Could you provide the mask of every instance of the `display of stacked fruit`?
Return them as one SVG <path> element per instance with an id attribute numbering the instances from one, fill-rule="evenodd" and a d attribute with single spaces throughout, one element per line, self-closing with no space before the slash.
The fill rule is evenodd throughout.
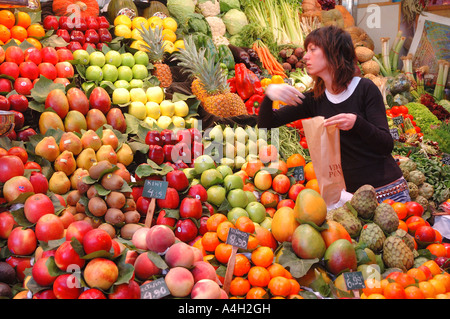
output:
<path id="1" fill-rule="evenodd" d="M 304 148 L 288 150 L 281 134 L 278 146 L 273 135 L 252 125 L 213 124 L 203 131 L 195 109 L 200 103 L 218 111 L 228 99 L 238 110 L 244 102 L 240 96 L 231 93 L 215 57 L 203 57 L 181 31 L 201 27 L 200 14 L 191 16 L 200 24 L 183 25 L 180 32 L 175 17 L 159 13 L 148 18 L 119 15 L 112 22 L 101 16 L 85 17 L 75 24 L 68 17 L 48 15 L 39 23 L 31 22 L 36 16 L 19 12 L 12 16 L 4 10 L 0 12 L 0 39 L 5 45 L 0 48 L 0 110 L 15 112 L 15 128 L 0 140 L 0 296 L 10 299 L 119 299 L 167 298 L 215 299 L 398 298 L 450 298 L 449 247 L 438 230 L 431 227 L 429 218 L 450 195 L 446 168 L 429 168 L 426 161 L 414 153 L 396 157 L 410 188 L 412 201 L 404 203 L 387 200 L 378 204 L 373 186 L 364 185 L 341 207 L 328 209 L 321 195 L 313 164 Z M 386 114 L 394 118 L 402 114 L 402 133 L 425 139 L 431 136 L 418 113 L 412 109 L 392 108 Z M 169 58 L 183 47 L 188 49 L 177 55 L 180 67 L 193 76 L 192 95 L 169 92 L 174 81 Z M 345 284 L 344 273 L 361 271 L 366 288 L 350 291 Z M 152 198 L 145 190 L 150 181 L 167 182 L 164 198 Z M 235 246 L 229 240 L 230 228 L 246 236 L 245 246 Z M 156 283 L 168 288 L 163 295 L 149 293 L 148 287 Z M 286 55 L 301 57 L 303 51 L 299 49 Z M 217 19 L 205 19 L 211 29 Z M 262 90 L 268 83 L 268 78 L 260 80 Z M 202 1 L 202 15 L 208 11 Z"/>

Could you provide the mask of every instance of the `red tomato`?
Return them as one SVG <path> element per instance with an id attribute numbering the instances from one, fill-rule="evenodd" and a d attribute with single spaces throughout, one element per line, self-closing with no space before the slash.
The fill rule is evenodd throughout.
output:
<path id="1" fill-rule="evenodd" d="M 402 115 L 408 114 L 409 110 L 408 109 L 405 105 L 402 105 L 398 107 L 399 109 L 399 113 L 404 114 Z"/>
<path id="2" fill-rule="evenodd" d="M 394 116 L 398 116 L 400 112 L 399 113 L 400 109 L 399 111 L 399 106 L 392 106 L 390 110 L 391 110 L 391 112 Z"/>
<path id="3" fill-rule="evenodd" d="M 413 120 L 413 116 L 411 114 L 407 113 L 408 114 L 403 114 L 403 116 L 405 119 L 408 118 L 411 120 Z"/>
<path id="4" fill-rule="evenodd" d="M 416 126 L 414 127 L 416 132 L 418 133 L 422 132 L 421 131 L 420 127 Z"/>
<path id="5" fill-rule="evenodd" d="M 405 203 L 407 210 L 407 216 L 417 216 L 421 217 L 424 211 L 424 210 L 423 206 L 418 203 L 413 201 L 410 201 Z"/>

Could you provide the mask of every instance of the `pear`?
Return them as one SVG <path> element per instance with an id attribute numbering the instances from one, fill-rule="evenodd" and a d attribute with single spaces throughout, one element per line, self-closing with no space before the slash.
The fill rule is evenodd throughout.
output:
<path id="1" fill-rule="evenodd" d="M 73 174 L 77 168 L 76 160 L 75 159 L 72 152 L 65 150 L 57 157 L 54 163 L 54 167 L 55 171 L 61 171 L 65 173 L 68 177 L 69 176 Z"/>
<path id="2" fill-rule="evenodd" d="M 47 136 L 42 139 L 42 140 L 38 142 L 35 148 L 35 154 L 44 158 L 53 163 L 60 154 L 60 150 L 58 145 L 54 137 L 52 136 Z"/>
<path id="3" fill-rule="evenodd" d="M 228 126 L 223 130 L 223 134 L 224 142 L 226 142 L 234 144 L 235 138 L 235 134 L 233 129 L 229 126 Z"/>
<path id="4" fill-rule="evenodd" d="M 66 150 L 72 152 L 74 156 L 76 156 L 82 151 L 83 147 L 81 140 L 77 135 L 72 132 L 64 132 L 61 137 L 59 145 L 60 152 L 62 152 Z"/>
<path id="5" fill-rule="evenodd" d="M 119 141 L 113 130 L 109 129 L 104 129 L 102 134 L 101 141 L 103 145 L 111 145 L 114 150 L 116 150 L 118 146 L 119 142 Z"/>
<path id="6" fill-rule="evenodd" d="M 219 125 L 215 125 L 209 132 L 209 138 L 214 141 L 220 142 L 220 143 L 224 140 L 223 131 L 222 127 Z"/>
<path id="7" fill-rule="evenodd" d="M 118 160 L 117 158 L 117 154 L 111 145 L 105 144 L 106 145 L 102 145 L 96 153 L 97 162 L 104 160 L 106 160 L 110 162 L 112 164 L 116 164 Z"/>
<path id="8" fill-rule="evenodd" d="M 70 175 L 71 188 L 75 190 L 78 190 L 78 181 L 82 179 L 85 176 L 89 176 L 89 172 L 85 169 L 81 168 L 77 168 L 71 176 Z"/>
<path id="9" fill-rule="evenodd" d="M 71 183 L 68 176 L 63 172 L 61 171 L 57 171 L 52 174 L 52 175 L 49 180 L 49 191 L 50 191 L 56 194 L 62 195 L 67 193 L 71 188 Z"/>
<path id="10" fill-rule="evenodd" d="M 101 147 L 102 143 L 101 139 L 100 138 L 97 133 L 93 130 L 89 130 L 85 132 L 84 132 L 81 138 L 81 141 L 84 149 L 88 148 L 92 148 L 95 152 L 96 151 Z"/>
<path id="11" fill-rule="evenodd" d="M 244 144 L 246 144 L 248 140 L 249 136 L 247 132 L 245 129 L 239 126 L 234 130 L 235 136 L 235 140 L 240 142 Z"/>
<path id="12" fill-rule="evenodd" d="M 97 160 L 95 151 L 91 148 L 86 148 L 78 155 L 76 160 L 77 166 L 78 168 L 82 168 L 86 170 L 90 170 L 89 169 Z"/>
<path id="13" fill-rule="evenodd" d="M 117 152 L 117 159 L 119 163 L 121 163 L 126 166 L 130 165 L 133 161 L 134 157 L 134 154 L 131 148 L 128 144 L 124 143 L 121 147 Z"/>

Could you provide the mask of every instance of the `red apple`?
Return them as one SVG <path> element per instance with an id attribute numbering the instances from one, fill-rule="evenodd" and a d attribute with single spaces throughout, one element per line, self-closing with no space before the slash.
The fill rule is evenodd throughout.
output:
<path id="1" fill-rule="evenodd" d="M 189 219 L 179 219 L 176 224 L 175 227 L 174 232 L 176 237 L 180 240 L 187 243 L 191 241 L 196 237 L 198 233 L 198 229 L 196 225 L 192 220 L 188 218 Z"/>
<path id="2" fill-rule="evenodd" d="M 82 291 L 81 284 L 78 279 L 76 275 L 72 274 L 63 274 L 58 276 L 55 280 L 53 284 L 53 291 L 57 299 L 77 299 Z"/>
<path id="3" fill-rule="evenodd" d="M 73 238 L 77 239 L 81 244 L 83 241 L 84 235 L 88 232 L 93 229 L 93 226 L 88 222 L 84 220 L 77 220 L 79 221 L 75 221 L 68 226 L 66 232 L 66 240 L 69 241 Z"/>
<path id="4" fill-rule="evenodd" d="M 54 256 L 57 267 L 66 272 L 69 266 L 75 265 L 79 267 L 80 269 L 84 267 L 85 263 L 85 260 L 81 258 L 77 252 L 73 247 L 70 241 L 66 241 L 57 248 Z"/>
<path id="5" fill-rule="evenodd" d="M 32 223 L 36 223 L 43 215 L 48 214 L 55 214 L 54 206 L 52 200 L 45 194 L 39 193 L 31 196 L 27 198 L 24 204 L 24 214 L 27 220 Z"/>
<path id="6" fill-rule="evenodd" d="M 201 202 L 206 202 L 207 198 L 207 192 L 204 186 L 200 184 L 194 184 L 189 188 L 188 195 L 193 197 L 196 198 L 200 199 Z"/>
<path id="7" fill-rule="evenodd" d="M 13 228 L 17 226 L 17 223 L 14 218 L 12 214 L 8 211 L 5 211 L 0 213 L 0 238 L 3 239 L 8 239 L 9 236 Z"/>
<path id="8" fill-rule="evenodd" d="M 15 227 L 11 232 L 8 238 L 7 242 L 8 250 L 15 255 L 19 255 L 23 256 L 30 255 L 36 250 L 37 246 L 37 241 L 36 236 L 33 230 L 34 229 L 21 227 Z"/>
<path id="9" fill-rule="evenodd" d="M 180 170 L 175 170 L 168 172 L 166 175 L 166 181 L 168 182 L 168 186 L 174 188 L 178 191 L 183 191 L 187 189 L 189 185 L 189 181 L 184 171 Z"/>
<path id="10" fill-rule="evenodd" d="M 24 51 L 24 62 L 33 62 L 37 65 L 38 65 L 42 62 L 42 58 L 41 51 L 35 47 L 30 47 Z"/>
<path id="11" fill-rule="evenodd" d="M 38 133 L 32 128 L 30 126 L 29 128 L 22 130 L 18 132 L 17 133 L 18 139 L 25 142 L 29 141 L 29 137 L 34 135 Z"/>
<path id="12" fill-rule="evenodd" d="M 97 19 L 98 25 L 99 23 L 99 28 L 104 28 L 108 29 L 110 25 L 109 22 L 105 16 L 98 16 Z"/>
<path id="13" fill-rule="evenodd" d="M 52 80 L 56 79 L 57 75 L 57 71 L 55 65 L 49 62 L 43 62 L 38 65 L 38 66 L 41 75 L 42 75 L 48 79 Z"/>
<path id="14" fill-rule="evenodd" d="M 107 299 L 104 293 L 102 292 L 98 289 L 94 288 L 91 288 L 84 291 L 79 295 L 78 299 Z"/>
<path id="15" fill-rule="evenodd" d="M 73 54 L 69 49 L 65 48 L 62 48 L 57 50 L 58 60 L 58 62 L 62 62 L 66 61 L 73 60 Z"/>
<path id="16" fill-rule="evenodd" d="M 53 214 L 46 214 L 39 218 L 36 224 L 35 229 L 36 238 L 40 241 L 44 242 L 48 242 L 52 240 L 58 240 L 63 238 L 65 230 L 64 225 L 61 219 L 57 215 Z"/>
<path id="17" fill-rule="evenodd" d="M 83 47 L 81 43 L 77 41 L 70 41 L 68 45 L 67 44 L 67 48 L 73 52 L 80 49 L 83 49 Z"/>
<path id="18" fill-rule="evenodd" d="M 10 110 L 10 104 L 9 99 L 2 95 L 0 97 L 0 110 L 6 111 Z"/>
<path id="19" fill-rule="evenodd" d="M 82 31 L 74 30 L 70 32 L 70 40 L 73 41 L 79 42 L 82 46 L 85 42 L 85 37 Z"/>
<path id="20" fill-rule="evenodd" d="M 31 274 L 34 280 L 38 285 L 43 286 L 51 286 L 57 277 L 50 274 L 48 265 L 47 264 L 50 257 L 46 256 L 48 257 L 43 257 L 37 260 L 36 262 L 33 266 L 31 270 Z"/>
<path id="21" fill-rule="evenodd" d="M 159 145 L 149 145 L 148 156 L 148 158 L 154 162 L 158 165 L 160 165 L 164 162 L 165 158 L 164 157 L 164 153 L 163 148 Z"/>
<path id="22" fill-rule="evenodd" d="M 19 66 L 20 76 L 32 80 L 39 78 L 40 72 L 38 66 L 35 62 L 29 61 L 23 61 Z"/>
<path id="23" fill-rule="evenodd" d="M 166 191 L 166 197 L 163 199 L 156 199 L 157 205 L 161 208 L 174 209 L 178 208 L 180 202 L 180 198 L 177 190 L 171 187 L 168 187 Z"/>
<path id="24" fill-rule="evenodd" d="M 14 83 L 14 90 L 19 94 L 26 95 L 30 95 L 31 93 L 31 89 L 33 88 L 33 84 L 31 80 L 29 78 L 25 77 L 18 77 Z"/>
<path id="25" fill-rule="evenodd" d="M 41 49 L 42 61 L 43 62 L 48 62 L 54 65 L 58 62 L 58 55 L 56 49 L 52 47 L 44 47 Z"/>
<path id="26" fill-rule="evenodd" d="M 102 43 L 107 43 L 112 41 L 112 36 L 108 29 L 106 28 L 99 28 L 97 31 L 99 35 L 99 41 Z"/>
<path id="27" fill-rule="evenodd" d="M 59 24 L 58 20 L 56 16 L 48 15 L 50 16 L 46 16 L 43 21 L 43 25 L 46 30 L 51 30 L 49 29 L 58 30 L 59 28 Z"/>
<path id="28" fill-rule="evenodd" d="M 202 216 L 202 210 L 203 212 L 202 204 L 201 200 L 199 198 L 189 197 L 185 197 L 181 202 L 179 209 L 180 211 L 180 217 L 183 218 L 189 218 L 200 219 Z"/>
<path id="29" fill-rule="evenodd" d="M 12 62 L 19 66 L 24 60 L 24 54 L 21 48 L 17 46 L 9 46 L 5 51 L 5 62 Z"/>
<path id="30" fill-rule="evenodd" d="M 75 30 L 83 32 L 87 30 L 87 26 L 86 19 L 84 17 L 80 17 L 78 21 L 75 22 Z"/>
<path id="31" fill-rule="evenodd" d="M 0 92 L 4 93 L 8 93 L 12 91 L 12 85 L 11 81 L 5 78 L 0 78 Z"/>
<path id="32" fill-rule="evenodd" d="M 74 69 L 71 63 L 66 61 L 62 61 L 64 62 L 60 62 L 56 63 L 55 67 L 57 72 L 57 78 L 64 78 L 69 79 L 73 77 L 74 75 Z"/>
<path id="33" fill-rule="evenodd" d="M 90 29 L 97 30 L 99 27 L 99 23 L 96 17 L 92 16 L 90 16 L 86 18 L 87 30 L 85 31 L 88 31 Z"/>
<path id="34" fill-rule="evenodd" d="M 70 42 L 70 35 L 68 31 L 69 30 L 63 29 L 58 29 L 56 33 L 57 35 L 58 36 L 62 38 L 62 39 L 68 43 Z"/>
<path id="35" fill-rule="evenodd" d="M 96 30 L 91 28 L 87 30 L 86 29 L 85 36 L 85 41 L 88 43 L 96 44 L 99 43 L 99 36 Z"/>
<path id="36" fill-rule="evenodd" d="M 2 74 L 10 76 L 16 79 L 18 78 L 20 74 L 20 70 L 18 64 L 17 64 L 13 62 L 7 62 L 7 61 L 0 64 L 0 74 Z"/>
<path id="37" fill-rule="evenodd" d="M 0 157 L 0 183 L 4 183 L 16 176 L 22 176 L 24 173 L 24 165 L 22 161 L 19 157 L 15 156 L 8 155 Z M 5 191 L 3 188 L 3 196 L 5 196 Z"/>
<path id="38" fill-rule="evenodd" d="M 166 225 L 172 227 L 174 227 L 178 219 L 170 217 L 166 217 L 166 213 L 165 210 L 161 210 L 158 214 L 158 216 L 156 222 L 157 225 Z"/>
<path id="39" fill-rule="evenodd" d="M 48 190 L 49 186 L 48 181 L 44 174 L 41 174 L 43 173 L 36 171 L 32 171 L 30 177 L 30 181 L 33 186 L 34 191 L 37 195 L 38 193 L 42 194 L 46 194 Z"/>
<path id="40" fill-rule="evenodd" d="M 86 254 L 90 254 L 94 252 L 103 250 L 109 252 L 112 246 L 112 240 L 109 234 L 105 230 L 97 228 L 94 228 L 85 234 L 83 238 L 83 247 Z"/>

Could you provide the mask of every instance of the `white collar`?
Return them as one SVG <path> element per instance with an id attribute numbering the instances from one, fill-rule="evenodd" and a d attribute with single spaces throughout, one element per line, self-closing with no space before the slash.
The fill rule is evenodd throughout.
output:
<path id="1" fill-rule="evenodd" d="M 325 91 L 326 96 L 331 103 L 336 104 L 343 102 L 351 96 L 359 82 L 361 78 L 359 77 L 353 77 L 353 78 L 347 88 L 347 89 L 342 92 L 338 94 L 334 94 L 330 93 L 326 88 Z"/>

